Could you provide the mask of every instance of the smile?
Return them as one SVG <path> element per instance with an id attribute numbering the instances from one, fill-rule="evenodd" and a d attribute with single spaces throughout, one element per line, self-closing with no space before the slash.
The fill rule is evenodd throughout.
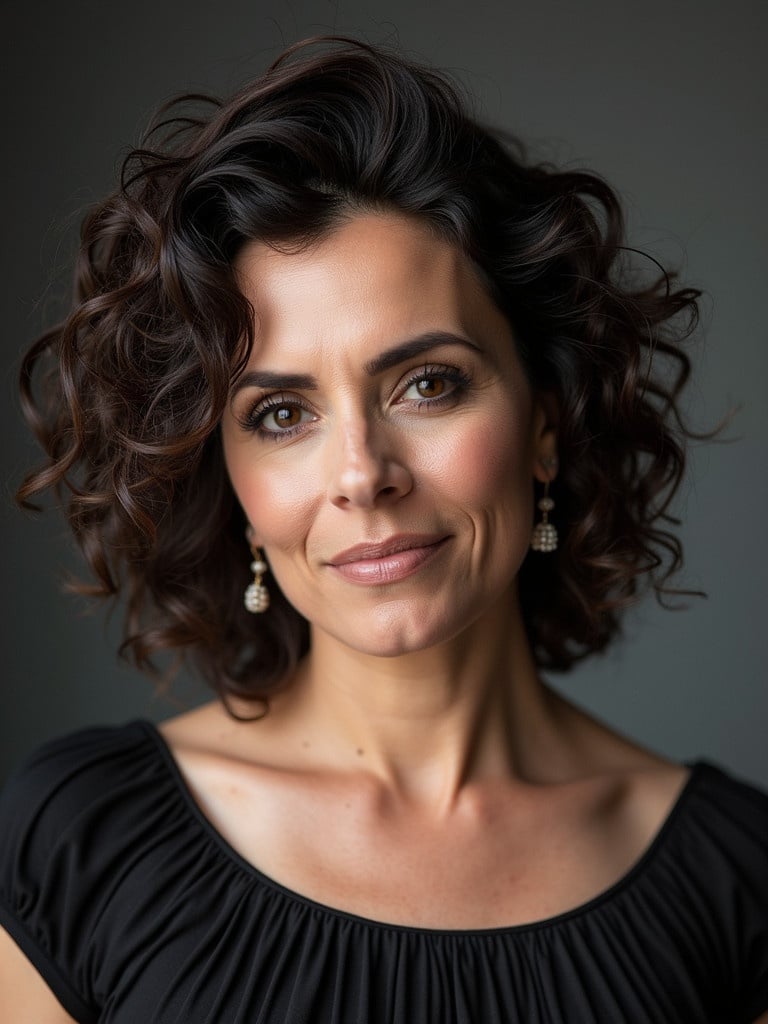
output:
<path id="1" fill-rule="evenodd" d="M 364 543 L 346 550 L 333 557 L 328 564 L 336 572 L 349 581 L 370 585 L 383 585 L 400 581 L 417 572 L 437 555 L 449 538 L 431 535 L 401 535 L 380 543 Z"/>

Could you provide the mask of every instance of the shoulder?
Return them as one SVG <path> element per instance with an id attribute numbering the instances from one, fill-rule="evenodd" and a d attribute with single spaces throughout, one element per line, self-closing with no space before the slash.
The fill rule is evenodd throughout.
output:
<path id="1" fill-rule="evenodd" d="M 114 796 L 115 787 L 136 777 L 137 760 L 152 749 L 149 726 L 141 722 L 133 722 L 123 726 L 104 726 L 87 728 L 47 742 L 34 751 L 10 777 L 0 793 L 0 826 L 6 836 L 17 836 L 19 830 L 33 825 L 46 838 L 54 839 L 62 827 L 72 827 L 92 803 Z"/>
<path id="2" fill-rule="evenodd" d="M 753 872 L 761 882 L 761 898 L 768 925 L 768 792 L 754 784 L 737 776 L 727 769 L 707 760 L 699 760 L 692 765 L 692 773 L 679 810 L 690 843 L 707 853 L 707 860 L 743 872 Z"/>
<path id="3" fill-rule="evenodd" d="M 712 926 L 711 933 L 725 936 L 741 949 L 753 939 L 761 949 L 768 969 L 768 792 L 725 767 L 708 760 L 700 759 L 688 763 L 689 775 L 678 796 L 669 809 L 643 859 L 644 877 L 687 908 L 690 921 L 698 929 L 706 917 Z"/>
<path id="4" fill-rule="evenodd" d="M 711 963 L 721 963 L 732 979 L 732 989 L 743 1001 L 743 1015 L 738 1019 L 753 1020 L 768 1008 L 768 792 L 717 765 L 704 760 L 693 763 L 691 778 L 666 827 L 662 852 L 655 862 L 669 906 L 676 910 L 676 926 L 687 933 L 687 942 L 709 950 Z"/>
<path id="5" fill-rule="evenodd" d="M 114 868 L 135 838 L 136 825 L 151 805 L 162 765 L 148 725 L 137 721 L 124 726 L 87 728 L 48 742 L 33 752 L 4 785 L 0 796 L 0 922 L 71 1014 L 81 1020 L 95 1019 L 96 998 L 88 963 L 96 928 L 115 878 Z"/>
<path id="6" fill-rule="evenodd" d="M 133 722 L 122 726 L 91 727 L 47 742 L 34 751 L 9 779 L 0 793 L 0 831 L 5 839 L 0 846 L 0 903 L 13 908 L 27 907 L 39 897 L 46 878 L 52 874 L 57 857 L 73 860 L 73 852 L 98 843 L 101 852 L 125 830 L 125 804 L 143 805 L 152 798 L 154 778 L 162 773 L 162 763 L 148 723 Z"/>
<path id="7" fill-rule="evenodd" d="M 2 789 L 3 794 L 20 787 L 26 791 L 56 779 L 66 783 L 88 774 L 91 770 L 117 767 L 123 755 L 130 756 L 135 750 L 148 742 L 152 727 L 146 722 L 137 720 L 121 725 L 99 725 L 87 727 L 46 741 L 32 751 L 11 775 Z"/>
<path id="8" fill-rule="evenodd" d="M 616 801 L 622 812 L 616 818 L 621 827 L 650 838 L 660 831 L 666 835 L 695 836 L 713 852 L 719 839 L 723 847 L 757 861 L 768 856 L 768 792 L 712 761 L 701 759 L 682 764 L 661 756 L 610 728 L 580 708 L 555 695 L 553 699 L 559 717 L 565 721 L 573 758 L 567 769 L 579 776 L 603 779 L 607 793 L 614 792 L 622 798 Z"/>
<path id="9" fill-rule="evenodd" d="M 692 788 L 700 798 L 710 800 L 716 804 L 728 804 L 735 810 L 756 812 L 764 822 L 768 811 L 768 789 L 743 777 L 737 772 L 727 767 L 706 759 L 700 759 L 691 763 L 695 784 Z"/>

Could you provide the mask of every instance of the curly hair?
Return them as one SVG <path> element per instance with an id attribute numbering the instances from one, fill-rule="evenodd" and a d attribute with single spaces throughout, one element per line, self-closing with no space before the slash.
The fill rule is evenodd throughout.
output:
<path id="1" fill-rule="evenodd" d="M 22 505 L 49 487 L 61 498 L 94 580 L 77 584 L 78 591 L 111 598 L 124 592 L 127 603 L 122 655 L 155 674 L 161 651 L 192 660 L 221 697 L 269 698 L 309 646 L 309 626 L 278 591 L 269 612 L 256 622 L 243 608 L 242 593 L 249 580 L 242 514 L 226 474 L 218 428 L 233 383 L 243 369 L 254 341 L 253 311 L 237 286 L 232 262 L 248 240 L 300 247 L 326 236 L 350 210 L 388 210 L 414 215 L 464 252 L 512 326 L 531 385 L 554 393 L 560 409 L 557 520 L 563 541 L 555 554 L 529 553 L 519 573 L 520 605 L 537 665 L 564 671 L 620 634 L 622 612 L 648 584 L 662 603 L 669 579 L 682 565 L 682 547 L 668 508 L 685 472 L 685 439 L 698 436 L 683 423 L 679 399 L 691 369 L 681 344 L 697 326 L 699 290 L 673 287 L 675 273 L 641 277 L 624 240 L 623 214 L 615 192 L 597 175 L 529 161 L 520 141 L 473 118 L 459 88 L 444 74 L 344 35 L 304 40 L 288 49 L 261 75 L 224 102 L 205 96 L 181 96 L 162 109 L 141 143 L 125 160 L 118 189 L 90 212 L 83 225 L 72 313 L 33 344 L 20 370 L 24 412 L 48 456 L 45 465 L 29 474 L 17 492 Z"/>

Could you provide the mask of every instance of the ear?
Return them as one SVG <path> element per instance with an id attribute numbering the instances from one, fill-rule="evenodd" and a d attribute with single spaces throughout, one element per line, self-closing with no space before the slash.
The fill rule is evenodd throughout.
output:
<path id="1" fill-rule="evenodd" d="M 555 394 L 549 391 L 539 391 L 534 396 L 534 403 L 532 427 L 533 476 L 542 483 L 554 480 L 557 474 L 558 462 L 558 443 L 559 407 Z"/>

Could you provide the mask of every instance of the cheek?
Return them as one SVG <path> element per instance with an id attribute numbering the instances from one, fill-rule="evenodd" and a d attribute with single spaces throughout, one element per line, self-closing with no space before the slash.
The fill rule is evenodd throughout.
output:
<path id="1" fill-rule="evenodd" d="M 280 471 L 278 467 L 269 470 L 246 459 L 230 459 L 228 463 L 230 479 L 236 495 L 249 521 L 254 528 L 258 545 L 289 549 L 300 545 L 315 502 L 306 485 L 305 474 L 294 469 Z"/>
<path id="2" fill-rule="evenodd" d="M 435 460 L 433 472 L 439 472 L 445 488 L 457 504 L 465 503 L 467 507 L 482 507 L 501 502 L 530 502 L 531 482 L 531 461 L 523 425 L 513 422 L 500 431 L 498 418 L 465 425 L 440 452 L 439 461 Z"/>

